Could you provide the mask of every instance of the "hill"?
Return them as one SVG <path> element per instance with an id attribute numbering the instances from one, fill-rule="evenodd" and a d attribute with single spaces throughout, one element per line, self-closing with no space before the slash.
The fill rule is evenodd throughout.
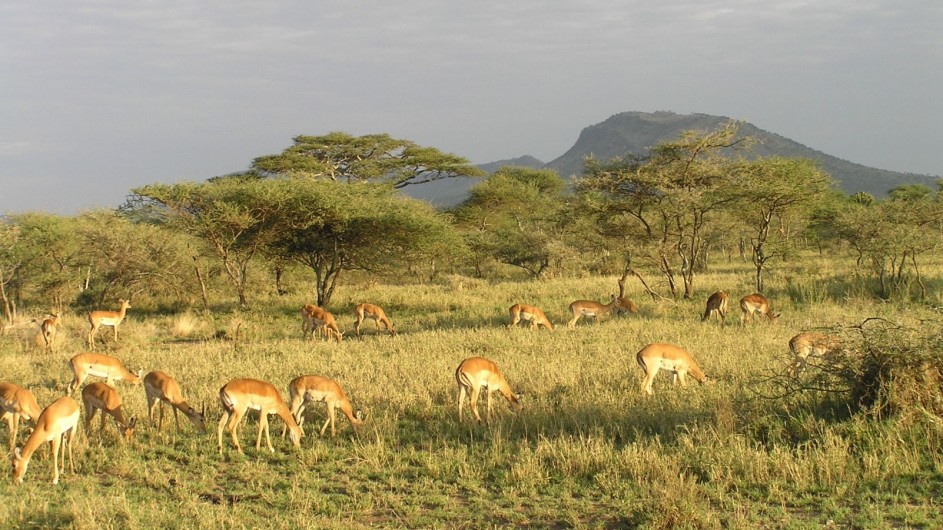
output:
<path id="1" fill-rule="evenodd" d="M 628 112 L 617 114 L 600 123 L 584 128 L 573 146 L 561 156 L 545 164 L 533 157 L 526 156 L 478 165 L 490 174 L 505 165 L 555 169 L 562 177 L 581 174 L 584 157 L 591 154 L 602 160 L 629 154 L 645 154 L 649 148 L 660 142 L 677 138 L 685 130 L 711 130 L 731 119 L 726 117 L 703 114 L 679 114 L 662 111 L 653 113 L 639 112 Z M 751 152 L 754 157 L 782 156 L 807 158 L 815 161 L 838 182 L 840 189 L 849 194 L 864 191 L 878 197 L 885 197 L 888 190 L 903 184 L 923 184 L 935 189 L 937 177 L 872 168 L 831 156 L 774 133 L 759 128 L 747 122 L 741 122 L 739 131 L 742 136 L 750 136 L 759 140 Z M 453 206 L 465 199 L 470 188 L 481 179 L 445 179 L 428 184 L 406 188 L 408 195 L 430 201 L 437 206 Z"/>

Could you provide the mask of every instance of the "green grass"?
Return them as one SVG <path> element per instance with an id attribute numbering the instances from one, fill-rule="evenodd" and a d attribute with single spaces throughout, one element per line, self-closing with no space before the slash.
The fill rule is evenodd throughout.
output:
<path id="1" fill-rule="evenodd" d="M 653 302 L 632 291 L 642 313 L 565 328 L 567 303 L 580 297 L 606 301 L 616 278 L 557 279 L 538 283 L 494 283 L 454 279 L 442 285 L 362 286 L 339 290 L 330 308 L 348 335 L 342 343 L 301 339 L 300 298 L 271 298 L 237 314 L 149 316 L 146 301 L 136 301 L 115 344 L 105 332 L 96 349 L 121 358 L 130 369 L 162 370 L 176 377 L 192 404 L 208 403 L 207 434 L 195 433 L 187 421 L 178 436 L 166 419 L 162 438 L 147 424 L 142 387 L 118 383 L 127 411 L 144 417 L 130 445 L 120 443 L 111 421 L 102 436 L 95 421 L 90 434 L 81 428 L 76 443 L 76 473 L 51 486 L 48 448 L 37 453 L 21 486 L 4 485 L 0 527 L 153 528 L 357 528 L 380 527 L 435 528 L 541 527 L 548 528 L 882 528 L 933 528 L 943 525 L 939 503 L 943 473 L 939 424 L 849 415 L 838 400 L 817 393 L 779 399 L 764 398 L 775 391 L 764 377 L 789 363 L 787 340 L 797 332 L 818 327 L 857 324 L 870 315 L 913 324 L 936 315 L 925 305 L 877 303 L 864 298 L 835 298 L 842 281 L 800 272 L 770 279 L 769 291 L 780 320 L 743 327 L 699 323 L 704 301 Z M 277 452 L 255 451 L 256 416 L 240 430 L 245 454 L 236 454 L 226 433 L 223 456 L 216 453 L 217 390 L 232 377 L 255 377 L 275 383 L 287 400 L 287 382 L 300 374 L 323 374 L 337 379 L 368 418 L 357 434 L 341 416 L 337 438 L 318 437 L 314 426 L 325 417 L 322 406 L 309 415 L 300 452 L 285 439 L 274 440 Z M 3 379 L 29 387 L 43 406 L 62 394 L 72 376 L 64 361 L 84 349 L 85 318 L 67 314 L 56 354 L 42 353 L 22 337 L 0 340 Z M 463 358 L 479 354 L 497 362 L 513 388 L 524 392 L 525 410 L 515 415 L 498 395 L 495 420 L 491 426 L 458 422 L 454 369 Z M 633 357 L 642 346 L 653 341 L 677 343 L 690 351 L 713 382 L 672 389 L 669 374 L 659 373 L 651 399 L 640 393 L 642 374 Z M 725 288 L 734 300 L 751 292 L 749 271 L 737 263 L 698 278 L 699 294 Z M 362 341 L 352 335 L 353 305 L 364 300 L 382 305 L 398 327 L 395 339 L 366 325 Z M 517 301 L 539 305 L 558 328 L 555 332 L 506 329 L 508 307 Z M 273 434 L 282 432 L 277 418 L 272 417 Z"/>

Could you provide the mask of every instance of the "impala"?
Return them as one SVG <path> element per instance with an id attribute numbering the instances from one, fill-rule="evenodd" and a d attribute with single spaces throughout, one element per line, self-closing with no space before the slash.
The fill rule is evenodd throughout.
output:
<path id="1" fill-rule="evenodd" d="M 567 327 L 574 327 L 579 318 L 583 316 L 592 316 L 597 324 L 599 316 L 604 315 L 613 311 L 621 310 L 622 304 L 621 300 L 613 294 L 609 303 L 605 305 L 596 301 L 584 300 L 578 300 L 571 303 L 569 309 L 572 315 L 571 320 L 567 323 Z"/>
<path id="2" fill-rule="evenodd" d="M 702 318 L 702 322 L 709 320 L 716 313 L 724 327 L 729 295 L 721 290 L 710 295 L 707 300 L 704 314 Z"/>
<path id="3" fill-rule="evenodd" d="M 799 375 L 803 370 L 810 357 L 826 357 L 841 348 L 841 344 L 836 338 L 820 332 L 805 332 L 792 337 L 789 342 L 789 347 L 794 356 L 794 360 L 790 372 L 794 376 Z"/>
<path id="4" fill-rule="evenodd" d="M 111 311 L 101 310 L 89 312 L 88 317 L 91 327 L 88 336 L 88 347 L 92 348 L 95 337 L 101 325 L 113 327 L 114 339 L 117 343 L 118 337 L 118 327 L 123 320 L 125 316 L 127 309 L 131 308 L 130 302 L 126 300 L 119 300 L 120 306 L 120 311 Z"/>
<path id="5" fill-rule="evenodd" d="M 163 372 L 153 371 L 144 376 L 143 384 L 146 395 L 149 422 L 153 425 L 153 415 L 155 407 L 160 406 L 160 410 L 157 430 L 161 432 L 164 412 L 164 403 L 168 404 L 173 408 L 176 429 L 179 433 L 179 426 L 178 411 L 183 412 L 197 430 L 205 433 L 205 404 L 199 412 L 187 403 L 177 382 L 170 376 Z"/>
<path id="6" fill-rule="evenodd" d="M 529 321 L 531 329 L 535 329 L 542 325 L 549 330 L 553 331 L 554 327 L 541 309 L 537 307 L 523 304 L 514 304 L 509 310 L 512 321 L 507 327 L 510 328 L 516 325 L 522 320 Z"/>
<path id="7" fill-rule="evenodd" d="M 395 327 L 389 319 L 382 308 L 376 305 L 367 303 L 356 305 L 354 312 L 356 317 L 355 328 L 358 338 L 360 335 L 360 327 L 362 322 L 367 319 L 373 319 L 375 323 L 377 331 L 379 332 L 381 322 L 391 337 L 396 335 Z"/>
<path id="8" fill-rule="evenodd" d="M 678 346 L 662 343 L 652 343 L 641 349 L 636 356 L 637 363 L 646 374 L 641 384 L 643 394 L 653 395 L 652 385 L 655 377 L 661 368 L 673 372 L 673 383 L 680 383 L 682 387 L 686 387 L 685 377 L 688 373 L 702 384 L 707 383 L 707 377 L 701 370 L 690 354 Z"/>
<path id="9" fill-rule="evenodd" d="M 332 379 L 316 375 L 298 376 L 289 383 L 290 405 L 290 411 L 300 428 L 304 421 L 303 412 L 307 403 L 325 402 L 327 406 L 328 417 L 320 430 L 320 434 L 322 437 L 326 429 L 330 425 L 332 437 L 336 435 L 335 426 L 336 409 L 340 409 L 350 422 L 355 431 L 357 427 L 363 423 L 363 413 L 360 409 L 354 412 L 351 403 L 340 385 Z"/>
<path id="10" fill-rule="evenodd" d="M 91 433 L 90 424 L 96 413 L 101 410 L 100 434 L 104 432 L 106 420 L 106 414 L 113 417 L 119 433 L 126 441 L 130 442 L 136 425 L 136 418 L 132 417 L 129 421 L 125 419 L 121 398 L 113 388 L 104 383 L 94 382 L 82 388 L 82 399 L 86 410 L 85 425 L 86 433 Z"/>
<path id="11" fill-rule="evenodd" d="M 136 374 L 127 370 L 118 359 L 107 355 L 94 353 L 81 353 L 72 357 L 69 362 L 71 368 L 75 376 L 67 389 L 70 396 L 86 379 L 90 375 L 105 378 L 107 383 L 111 386 L 115 380 L 122 380 L 137 384 L 141 384 L 141 370 Z"/>
<path id="12" fill-rule="evenodd" d="M 79 405 L 71 398 L 66 396 L 58 399 L 43 410 L 36 421 L 36 426 L 21 450 L 17 448 L 14 453 L 13 460 L 13 481 L 15 485 L 22 482 L 32 456 L 37 449 L 45 442 L 50 442 L 53 461 L 53 484 L 58 484 L 60 471 L 59 467 L 60 459 L 59 450 L 62 446 L 62 453 L 61 461 L 64 473 L 65 455 L 66 446 L 68 450 L 70 472 L 74 473 L 72 443 L 80 415 Z M 62 437 L 66 437 L 66 445 L 62 444 Z"/>
<path id="13" fill-rule="evenodd" d="M 462 421 L 466 393 L 470 393 L 470 406 L 476 419 L 480 424 L 481 420 L 477 406 L 478 398 L 483 387 L 487 390 L 487 417 L 489 424 L 492 416 L 492 392 L 496 390 L 500 392 L 517 411 L 522 410 L 521 394 L 513 392 L 495 363 L 482 357 L 470 357 L 460 363 L 455 372 L 455 378 L 459 388 L 458 406 L 459 420 Z"/>
<path id="14" fill-rule="evenodd" d="M 51 314 L 49 318 L 44 319 L 40 324 L 40 330 L 47 350 L 53 350 L 53 342 L 60 320 L 59 314 Z"/>
<path id="15" fill-rule="evenodd" d="M 232 436 L 233 442 L 238 452 L 242 453 L 237 434 L 238 424 L 249 409 L 260 411 L 259 428 L 256 449 L 260 449 L 262 436 L 264 432 L 268 449 L 274 453 L 269 434 L 268 415 L 277 414 L 285 422 L 290 433 L 290 439 L 295 447 L 300 447 L 300 442 L 303 432 L 297 423 L 275 387 L 269 383 L 253 379 L 236 379 L 229 382 L 220 389 L 219 398 L 223 409 L 223 413 L 218 425 L 218 450 L 221 455 L 223 448 L 222 442 L 223 430 L 228 429 Z"/>
<path id="16" fill-rule="evenodd" d="M 748 318 L 752 322 L 756 313 L 766 317 L 770 321 L 774 320 L 781 314 L 772 312 L 769 300 L 764 295 L 757 293 L 742 297 L 740 301 L 740 306 L 742 313 L 740 318 L 741 324 Z"/>
<path id="17" fill-rule="evenodd" d="M 303 323 L 303 335 L 312 334 L 316 331 L 325 331 L 329 339 L 333 335 L 340 344 L 343 334 L 339 330 L 333 315 L 327 311 L 317 306 L 308 304 L 302 307 L 301 312 Z"/>
<path id="18" fill-rule="evenodd" d="M 9 445 L 10 451 L 14 450 L 20 420 L 24 419 L 36 423 L 37 419 L 41 413 L 41 409 L 32 393 L 28 390 L 12 383 L 2 382 L 0 386 L 0 408 L 3 412 L 2 419 L 6 419 L 10 434 Z"/>

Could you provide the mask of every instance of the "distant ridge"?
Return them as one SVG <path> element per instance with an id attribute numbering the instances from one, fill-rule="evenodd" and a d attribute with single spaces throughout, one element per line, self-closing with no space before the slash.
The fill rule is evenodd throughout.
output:
<path id="1" fill-rule="evenodd" d="M 561 156 L 545 164 L 529 156 L 478 165 L 490 173 L 505 165 L 555 169 L 564 178 L 582 173 L 584 157 L 592 154 L 601 161 L 632 154 L 645 155 L 649 148 L 663 141 L 676 139 L 685 130 L 711 130 L 731 119 L 726 117 L 703 114 L 678 114 L 666 111 L 652 112 L 626 112 L 614 115 L 602 122 L 583 129 L 574 145 Z M 845 193 L 867 192 L 879 198 L 884 197 L 890 189 L 903 184 L 923 184 L 935 189 L 938 177 L 876 169 L 831 156 L 774 133 L 763 130 L 747 122 L 739 122 L 739 135 L 755 137 L 759 142 L 753 147 L 751 157 L 779 156 L 807 158 L 817 161 L 820 167 L 834 178 Z M 410 195 L 428 200 L 437 206 L 454 206 L 467 198 L 469 188 L 481 180 L 456 178 L 437 181 L 430 184 L 406 188 Z"/>

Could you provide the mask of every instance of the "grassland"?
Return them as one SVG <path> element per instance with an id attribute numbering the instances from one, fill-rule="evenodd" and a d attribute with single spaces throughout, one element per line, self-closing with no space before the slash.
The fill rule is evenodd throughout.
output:
<path id="1" fill-rule="evenodd" d="M 532 283 L 497 283 L 455 278 L 441 284 L 351 287 L 338 292 L 330 307 L 348 334 L 342 343 L 302 339 L 297 308 L 311 300 L 293 296 L 273 298 L 237 313 L 159 315 L 138 304 L 120 328 L 120 342 L 99 342 L 97 350 L 120 357 L 131 369 L 163 370 L 176 377 L 192 404 L 208 403 L 207 434 L 195 433 L 188 421 L 176 435 L 171 421 L 161 437 L 143 421 L 130 445 L 120 443 L 112 422 L 103 433 L 81 429 L 76 442 L 77 473 L 51 486 L 48 448 L 37 453 L 22 486 L 1 486 L 0 527 L 147 528 L 506 528 L 933 528 L 942 526 L 943 468 L 940 425 L 931 421 L 850 414 L 840 397 L 808 392 L 774 400 L 768 377 L 788 364 L 787 340 L 800 330 L 853 325 L 875 315 L 916 328 L 937 325 L 933 304 L 878 302 L 862 294 L 826 263 L 804 261 L 771 279 L 767 288 L 781 319 L 742 327 L 700 323 L 703 301 L 649 301 L 639 290 L 628 294 L 640 304 L 641 313 L 564 328 L 567 304 L 577 298 L 609 299 L 616 278 L 559 279 Z M 241 430 L 245 454 L 237 454 L 227 439 L 223 456 L 216 453 L 217 389 L 234 377 L 267 379 L 285 392 L 288 381 L 300 374 L 323 374 L 337 379 L 368 419 L 356 434 L 342 417 L 337 438 L 318 437 L 314 425 L 325 416 L 321 406 L 310 413 L 300 451 L 281 438 L 274 453 L 254 450 L 255 416 Z M 42 406 L 62 394 L 71 378 L 65 360 L 82 350 L 87 325 L 81 315 L 66 315 L 57 353 L 45 353 L 11 336 L 0 341 L 1 378 L 31 388 Z M 457 421 L 454 369 L 463 358 L 477 354 L 496 360 L 513 388 L 524 392 L 524 411 L 514 415 L 500 396 L 491 426 Z M 653 398 L 639 393 L 642 374 L 633 357 L 643 345 L 655 341 L 676 343 L 691 352 L 711 379 L 710 385 L 672 388 L 668 374 L 659 374 Z M 352 337 L 353 305 L 366 300 L 383 306 L 398 328 L 395 339 L 374 331 L 370 321 L 362 341 Z M 697 279 L 700 294 L 723 288 L 735 298 L 751 292 L 747 268 L 737 262 Z M 555 332 L 505 329 L 508 307 L 517 301 L 540 305 L 558 328 Z M 118 383 L 127 410 L 146 416 L 142 387 Z"/>

